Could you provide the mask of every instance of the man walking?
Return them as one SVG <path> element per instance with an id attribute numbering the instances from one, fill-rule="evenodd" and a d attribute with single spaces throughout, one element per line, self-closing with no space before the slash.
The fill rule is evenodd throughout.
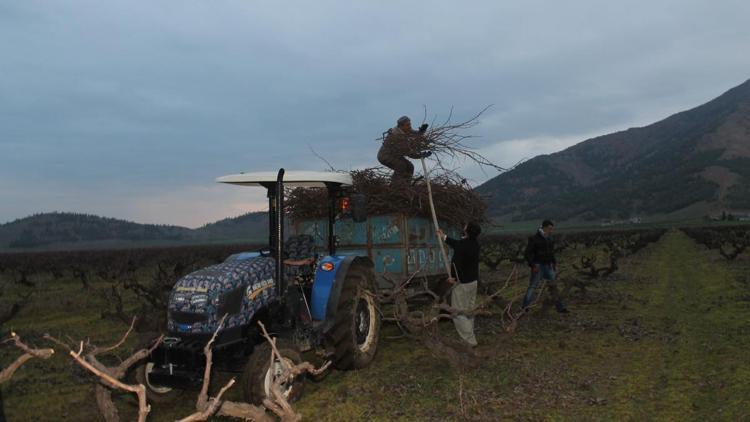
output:
<path id="1" fill-rule="evenodd" d="M 464 234 L 461 240 L 451 239 L 440 229 L 437 234 L 454 250 L 451 265 L 451 277 L 449 281 L 453 284 L 457 283 L 451 293 L 451 307 L 464 311 L 472 311 L 475 307 L 479 269 L 479 258 L 480 246 L 478 240 L 481 230 L 480 226 L 474 222 L 470 222 L 464 228 Z M 474 316 L 458 315 L 453 318 L 455 327 L 462 340 L 472 347 L 476 346 L 477 342 L 474 332 Z"/>
<path id="2" fill-rule="evenodd" d="M 402 116 L 397 121 L 397 126 L 388 130 L 384 136 L 384 140 L 377 156 L 379 162 L 394 171 L 391 179 L 392 184 L 405 185 L 411 182 L 414 171 L 414 166 L 406 157 L 415 159 L 424 158 L 430 155 L 429 151 L 423 153 L 424 141 L 424 134 L 429 126 L 426 124 L 422 124 L 418 131 L 414 131 L 411 126 L 411 122 L 408 116 Z"/>
<path id="3" fill-rule="evenodd" d="M 525 253 L 525 259 L 530 269 L 530 275 L 529 286 L 525 295 L 522 308 L 527 311 L 534 300 L 535 290 L 540 287 L 543 279 L 547 280 L 547 285 L 555 304 L 557 311 L 561 313 L 567 313 L 569 312 L 561 300 L 559 294 L 556 284 L 556 259 L 554 253 L 554 242 L 552 237 L 552 233 L 554 225 L 551 220 L 544 220 L 537 233 L 529 238 Z"/>

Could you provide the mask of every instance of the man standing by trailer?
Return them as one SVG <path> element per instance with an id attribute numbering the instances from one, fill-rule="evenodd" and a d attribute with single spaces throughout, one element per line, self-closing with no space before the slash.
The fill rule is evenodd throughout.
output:
<path id="1" fill-rule="evenodd" d="M 377 156 L 379 162 L 394 171 L 391 179 L 392 184 L 405 185 L 411 182 L 414 171 L 414 166 L 406 157 L 414 159 L 424 158 L 430 155 L 429 151 L 423 153 L 424 141 L 424 135 L 428 126 L 426 123 L 421 125 L 418 131 L 413 130 L 408 116 L 402 116 L 397 121 L 396 127 L 389 129 L 384 135 L 384 140 Z"/>
<path id="2" fill-rule="evenodd" d="M 541 226 L 535 234 L 528 239 L 528 243 L 525 252 L 525 259 L 530 269 L 530 277 L 529 286 L 525 295 L 522 308 L 527 311 L 534 300 L 535 292 L 542 284 L 542 280 L 546 280 L 550 292 L 558 312 L 563 313 L 569 312 L 561 300 L 556 284 L 556 268 L 557 262 L 554 253 L 554 241 L 552 237 L 552 233 L 554 225 L 552 221 L 548 220 L 544 220 Z"/>
<path id="3" fill-rule="evenodd" d="M 451 306 L 462 311 L 470 311 L 475 310 L 479 270 L 479 260 L 480 246 L 478 240 L 481 230 L 480 226 L 474 222 L 469 222 L 464 228 L 464 233 L 462 239 L 453 239 L 449 237 L 441 230 L 437 232 L 441 239 L 454 250 L 451 265 L 451 275 L 450 282 L 457 283 L 453 288 L 451 294 Z M 463 341 L 472 347 L 476 346 L 477 342 L 474 332 L 474 317 L 467 315 L 457 315 L 453 319 L 456 330 Z"/>

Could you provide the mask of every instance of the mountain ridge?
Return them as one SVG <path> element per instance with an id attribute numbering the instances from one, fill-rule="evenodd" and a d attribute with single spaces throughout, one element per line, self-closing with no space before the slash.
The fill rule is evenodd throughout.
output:
<path id="1" fill-rule="evenodd" d="M 588 139 L 557 153 L 538 156 L 478 186 L 475 190 L 489 197 L 490 214 L 502 222 L 545 218 L 590 220 L 675 213 L 694 207 L 713 213 L 722 209 L 739 210 L 750 208 L 750 191 L 745 187 L 750 180 L 750 79 L 705 104 L 677 113 L 650 125 L 616 132 Z"/>
<path id="2" fill-rule="evenodd" d="M 76 249 L 87 248 L 124 248 L 128 247 L 178 245 L 202 243 L 262 241 L 266 238 L 268 228 L 266 212 L 253 212 L 234 217 L 227 218 L 193 229 L 174 225 L 158 224 L 143 224 L 125 220 L 82 213 L 58 212 L 48 212 L 17 219 L 0 225 L 0 250 Z"/>

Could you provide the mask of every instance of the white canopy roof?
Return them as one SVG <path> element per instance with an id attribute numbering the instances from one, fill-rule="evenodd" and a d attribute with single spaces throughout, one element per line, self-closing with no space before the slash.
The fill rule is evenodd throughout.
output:
<path id="1" fill-rule="evenodd" d="M 283 181 L 285 186 L 292 187 L 326 187 L 325 183 L 336 183 L 342 185 L 352 185 L 352 179 L 349 173 L 309 171 L 285 171 Z M 276 183 L 278 172 L 249 172 L 223 176 L 216 179 L 217 182 L 247 186 L 260 186 L 267 183 Z"/>

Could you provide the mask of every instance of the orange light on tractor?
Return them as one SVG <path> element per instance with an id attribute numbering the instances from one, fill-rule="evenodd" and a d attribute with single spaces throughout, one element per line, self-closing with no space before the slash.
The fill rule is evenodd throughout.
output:
<path id="1" fill-rule="evenodd" d="M 344 197 L 339 199 L 339 208 L 340 208 L 342 212 L 346 212 L 350 211 L 351 204 L 350 203 L 350 198 L 348 197 Z"/>
<path id="2" fill-rule="evenodd" d="M 334 269 L 334 264 L 330 262 L 323 262 L 325 263 L 321 264 L 321 269 L 324 271 L 330 272 L 331 271 Z"/>

